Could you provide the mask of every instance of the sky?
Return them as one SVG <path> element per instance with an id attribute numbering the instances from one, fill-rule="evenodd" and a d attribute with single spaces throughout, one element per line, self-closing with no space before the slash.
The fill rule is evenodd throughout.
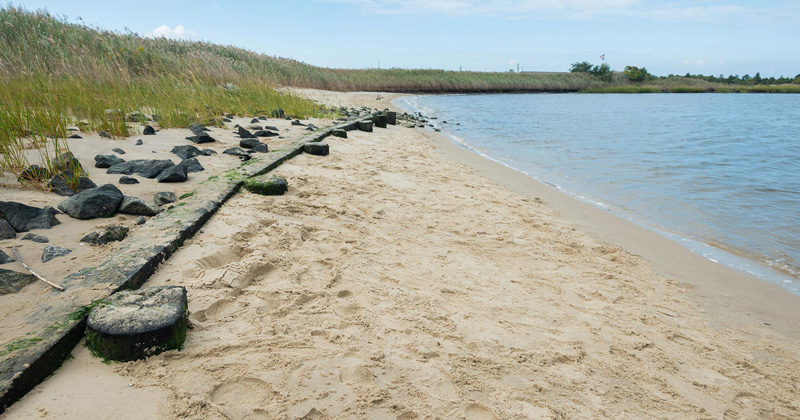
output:
<path id="1" fill-rule="evenodd" d="M 47 9 L 50 13 L 110 30 L 132 31 L 144 36 L 165 36 L 233 45 L 273 56 L 288 57 L 319 66 L 341 68 L 432 68 L 452 70 L 505 71 L 519 68 L 526 71 L 567 71 L 574 62 L 606 63 L 620 72 L 627 65 L 645 67 L 653 74 L 754 74 L 760 71 L 762 77 L 800 75 L 800 0 L 677 0 L 673 1 L 619 0 L 390 0 L 170 1 L 58 0 L 44 1 L 28 0 L 12 4 L 32 10 Z"/>

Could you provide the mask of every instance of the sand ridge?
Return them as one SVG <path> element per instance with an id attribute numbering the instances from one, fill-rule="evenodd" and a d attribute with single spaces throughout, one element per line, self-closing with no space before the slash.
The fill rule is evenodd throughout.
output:
<path id="1" fill-rule="evenodd" d="M 762 328 L 742 329 L 710 325 L 691 288 L 676 279 L 657 275 L 647 261 L 577 230 L 540 201 L 521 196 L 436 153 L 427 131 L 391 127 L 371 133 L 352 132 L 349 139 L 329 139 L 331 156 L 300 155 L 273 172 L 289 181 L 290 191 L 284 197 L 265 197 L 243 192 L 231 199 L 210 222 L 152 277 L 146 286 L 182 284 L 188 288 L 192 326 L 184 350 L 169 352 L 141 361 L 86 369 L 85 347 L 76 348 L 76 358 L 61 368 L 77 381 L 87 374 L 105 385 L 86 395 L 67 398 L 67 381 L 48 380 L 8 411 L 6 418 L 40 418 L 43 411 L 55 417 L 114 418 L 373 418 L 382 419 L 447 418 L 479 419 L 506 418 L 795 418 L 800 416 L 797 384 L 800 377 L 800 342 Z M 93 407 L 92 399 L 125 399 L 135 391 L 141 400 L 159 404 L 158 415 Z"/>

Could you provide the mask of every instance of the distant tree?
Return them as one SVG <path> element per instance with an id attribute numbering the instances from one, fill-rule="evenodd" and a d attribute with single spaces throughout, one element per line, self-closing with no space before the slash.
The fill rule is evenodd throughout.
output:
<path id="1" fill-rule="evenodd" d="M 799 74 L 794 77 L 796 78 L 794 78 L 792 83 L 796 84 L 800 84 L 800 74 Z"/>
<path id="2" fill-rule="evenodd" d="M 762 81 L 762 79 L 759 72 L 757 72 L 755 76 L 754 76 L 752 80 L 753 80 L 754 84 L 760 84 Z"/>
<path id="3" fill-rule="evenodd" d="M 592 64 L 586 61 L 582 62 L 577 62 L 572 64 L 570 70 L 570 72 L 577 73 L 589 73 L 592 69 Z"/>
<path id="4" fill-rule="evenodd" d="M 627 79 L 634 82 L 642 82 L 652 77 L 648 72 L 645 67 L 639 68 L 635 66 L 626 66 L 623 72 Z"/>
<path id="5" fill-rule="evenodd" d="M 595 76 L 604 81 L 611 81 L 612 73 L 611 69 L 609 64 L 604 63 L 599 66 L 595 65 L 588 73 Z"/>

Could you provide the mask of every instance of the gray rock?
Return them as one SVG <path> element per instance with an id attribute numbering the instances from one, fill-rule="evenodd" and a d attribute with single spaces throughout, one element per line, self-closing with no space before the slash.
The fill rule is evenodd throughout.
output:
<path id="1" fill-rule="evenodd" d="M 123 240 L 127 235 L 129 231 L 129 228 L 117 225 L 107 226 L 102 232 L 93 232 L 83 237 L 80 241 L 94 245 L 102 245 Z"/>
<path id="2" fill-rule="evenodd" d="M 310 131 L 315 131 L 319 129 L 318 127 L 313 124 L 308 124 L 308 125 L 305 129 L 305 130 Z"/>
<path id="3" fill-rule="evenodd" d="M 47 243 L 49 242 L 49 238 L 39 235 L 31 233 L 29 233 L 22 237 L 22 240 L 29 240 L 38 243 Z"/>
<path id="4" fill-rule="evenodd" d="M 36 281 L 36 277 L 31 274 L 22 273 L 10 270 L 0 269 L 0 295 L 5 295 L 19 292 L 24 287 Z"/>
<path id="5" fill-rule="evenodd" d="M 67 137 L 70 139 L 83 139 L 81 138 L 83 137 L 78 134 L 71 134 L 71 135 Z"/>
<path id="6" fill-rule="evenodd" d="M 155 135 L 156 133 L 155 129 L 151 126 L 150 125 L 146 125 L 143 131 L 143 135 Z"/>
<path id="7" fill-rule="evenodd" d="M 72 252 L 72 250 L 60 247 L 52 246 L 46 246 L 41 257 L 42 263 L 46 263 L 55 258 L 63 256 L 68 254 Z"/>
<path id="8" fill-rule="evenodd" d="M 254 124 L 259 123 L 259 119 L 255 118 L 254 118 L 249 122 L 252 124 Z"/>
<path id="9" fill-rule="evenodd" d="M 44 181 L 52 176 L 49 170 L 38 165 L 32 165 L 27 168 L 18 176 L 17 180 L 21 183 L 31 181 Z"/>
<path id="10" fill-rule="evenodd" d="M 222 118 L 221 120 L 224 122 L 230 123 L 231 121 L 232 123 L 232 120 L 228 118 Z"/>
<path id="11" fill-rule="evenodd" d="M 263 127 L 259 125 L 251 125 L 247 127 L 250 130 L 263 130 Z"/>
<path id="12" fill-rule="evenodd" d="M 97 185 L 87 177 L 78 177 L 77 181 L 78 183 L 76 191 L 68 185 L 75 182 L 76 175 L 70 170 L 66 170 L 51 179 L 49 185 L 54 193 L 63 196 L 71 196 L 76 194 L 76 193 L 97 187 Z"/>
<path id="13" fill-rule="evenodd" d="M 272 137 L 279 136 L 279 133 L 266 130 L 259 130 L 253 133 L 253 135 L 257 137 Z"/>
<path id="14" fill-rule="evenodd" d="M 112 149 L 112 151 L 118 154 L 123 155 L 126 153 L 123 149 L 119 148 L 116 148 Z"/>
<path id="15" fill-rule="evenodd" d="M 259 121 L 260 120 L 266 121 L 267 119 L 267 117 L 262 115 L 263 116 L 259 116 L 257 117 Z"/>
<path id="16" fill-rule="evenodd" d="M 393 111 L 389 111 L 386 113 L 387 117 L 387 123 L 391 125 L 396 125 L 397 117 L 397 113 Z"/>
<path id="17" fill-rule="evenodd" d="M 190 136 L 186 137 L 186 139 L 193 142 L 194 143 L 199 144 L 215 142 L 216 140 L 207 133 L 203 132 L 202 134 Z"/>
<path id="18" fill-rule="evenodd" d="M 111 138 L 111 135 L 105 131 L 100 131 L 99 136 L 102 138 Z"/>
<path id="19" fill-rule="evenodd" d="M 155 194 L 154 199 L 155 204 L 159 206 L 175 202 L 177 200 L 176 195 L 172 192 L 164 191 L 166 192 L 159 192 Z"/>
<path id="20" fill-rule="evenodd" d="M 255 146 L 252 150 L 252 152 L 259 153 L 268 153 L 269 151 L 268 145 L 263 143 L 259 143 L 259 144 Z"/>
<path id="21" fill-rule="evenodd" d="M 223 154 L 226 154 L 235 156 L 240 157 L 240 158 L 245 157 L 248 159 L 251 157 L 249 153 L 240 148 L 234 147 L 235 148 L 230 148 L 223 151 Z"/>
<path id="22" fill-rule="evenodd" d="M 255 138 L 255 137 L 251 132 L 244 128 L 240 126 L 239 128 L 238 126 L 238 135 L 243 139 L 251 138 Z"/>
<path id="23" fill-rule="evenodd" d="M 121 184 L 128 185 L 137 184 L 140 182 L 135 178 L 124 175 L 122 176 L 121 176 L 118 182 Z"/>
<path id="24" fill-rule="evenodd" d="M 193 146 L 189 145 L 183 145 L 181 146 L 177 146 L 172 148 L 171 153 L 175 154 L 182 159 L 186 159 L 195 157 L 201 155 L 201 151 L 197 148 Z"/>
<path id="25" fill-rule="evenodd" d="M 77 173 L 85 173 L 80 163 L 76 157 L 70 152 L 65 152 L 60 155 L 53 160 L 53 166 L 60 171 L 64 171 L 68 170 Z"/>
<path id="26" fill-rule="evenodd" d="M 164 171 L 156 177 L 157 181 L 161 183 L 168 182 L 170 183 L 175 182 L 184 182 L 188 179 L 186 171 L 186 167 L 179 165 L 174 165 Z"/>
<path id="27" fill-rule="evenodd" d="M 273 126 L 264 126 L 264 130 L 279 131 L 279 129 L 277 127 Z"/>
<path id="28" fill-rule="evenodd" d="M 138 216 L 135 221 L 136 225 L 142 225 L 146 223 L 146 221 L 145 217 L 141 216 Z"/>
<path id="29" fill-rule="evenodd" d="M 335 137 L 343 138 L 347 138 L 347 131 L 342 129 L 336 129 L 331 132 L 331 134 Z"/>
<path id="30" fill-rule="evenodd" d="M 68 198 L 59 204 L 58 209 L 74 218 L 83 219 L 91 219 L 101 217 L 108 217 L 112 216 L 118 207 L 124 196 L 120 190 L 112 184 L 106 184 L 102 186 L 81 192 Z"/>
<path id="31" fill-rule="evenodd" d="M 118 157 L 114 155 L 99 155 L 101 154 L 95 156 L 95 167 L 100 168 L 109 168 L 112 166 L 125 162 L 125 160 Z"/>
<path id="32" fill-rule="evenodd" d="M 383 128 L 387 128 L 388 118 L 385 114 L 379 114 L 374 117 L 374 126 L 376 127 Z"/>
<path id="33" fill-rule="evenodd" d="M 205 131 L 203 126 L 199 124 L 195 123 L 193 124 L 192 124 L 188 127 L 191 132 L 195 135 L 197 136 L 205 134 Z"/>
<path id="34" fill-rule="evenodd" d="M 8 254 L 7 255 L 4 251 L 0 250 L 0 265 L 9 263 L 14 261 L 16 260 L 12 259 Z"/>
<path id="35" fill-rule="evenodd" d="M 309 154 L 321 156 L 329 155 L 329 146 L 327 143 L 319 142 L 308 142 L 303 145 L 303 151 Z"/>
<path id="36" fill-rule="evenodd" d="M 240 140 L 239 144 L 241 148 L 251 149 L 257 145 L 260 144 L 260 140 L 253 138 L 245 138 L 241 140 Z"/>
<path id="37" fill-rule="evenodd" d="M 141 289 L 121 291 L 104 300 L 103 303 L 93 308 L 87 320 L 86 341 L 87 346 L 107 359 L 119 361 L 129 361 L 145 358 L 162 352 L 181 348 L 185 339 L 186 334 L 188 311 L 186 289 L 181 286 L 162 286 Z"/>
<path id="38" fill-rule="evenodd" d="M 138 139 L 134 144 L 138 146 L 143 145 L 143 141 L 142 139 Z"/>
<path id="39" fill-rule="evenodd" d="M 298 120 L 293 120 L 291 123 L 291 125 L 296 126 L 305 126 L 305 124 L 303 124 Z"/>
<path id="40" fill-rule="evenodd" d="M 160 208 L 149 204 L 137 197 L 129 196 L 125 196 L 119 206 L 117 212 L 125 214 L 145 216 L 154 216 L 160 212 Z"/>
<path id="41" fill-rule="evenodd" d="M 211 149 L 205 149 L 200 152 L 202 156 L 210 156 L 216 154 L 217 154 L 217 152 Z"/>
<path id="42" fill-rule="evenodd" d="M 0 240 L 7 239 L 12 239 L 16 238 L 16 232 L 14 229 L 6 220 L 0 219 Z"/>
<path id="43" fill-rule="evenodd" d="M 184 159 L 179 165 L 183 166 L 187 174 L 192 173 L 200 172 L 204 170 L 204 168 L 199 162 L 196 158 L 190 158 L 188 159 Z"/>
<path id="44" fill-rule="evenodd" d="M 139 159 L 117 164 L 116 164 L 108 168 L 107 173 L 112 174 L 120 174 L 131 175 L 135 173 L 143 177 L 151 179 L 156 177 L 163 172 L 176 165 L 170 160 L 153 160 Z"/>
<path id="45" fill-rule="evenodd" d="M 4 202 L 0 201 L 0 219 L 6 220 L 16 232 L 26 232 L 33 229 L 48 229 L 60 223 L 54 216 L 59 213 L 51 207 L 38 208 L 15 202 Z"/>

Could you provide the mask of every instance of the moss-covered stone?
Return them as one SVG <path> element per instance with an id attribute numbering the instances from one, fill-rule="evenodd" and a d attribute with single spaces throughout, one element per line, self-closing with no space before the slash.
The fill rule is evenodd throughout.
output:
<path id="1" fill-rule="evenodd" d="M 373 130 L 373 122 L 368 120 L 361 120 L 363 121 L 358 121 L 358 129 L 361 131 L 368 132 L 372 132 Z"/>
<path id="2" fill-rule="evenodd" d="M 246 179 L 243 183 L 244 188 L 253 193 L 264 195 L 283 195 L 288 189 L 288 182 L 283 178 L 275 176 L 262 175 Z"/>
<path id="3" fill-rule="evenodd" d="M 86 335 L 86 343 L 94 355 L 108 360 L 127 361 L 142 359 L 165 351 L 182 348 L 186 335 L 188 311 L 185 287 L 177 286 L 164 286 L 135 290 L 125 290 L 114 295 L 92 309 L 87 322 Z"/>
<path id="4" fill-rule="evenodd" d="M 303 145 L 303 151 L 308 154 L 320 156 L 325 156 L 329 154 L 329 146 L 327 143 L 319 142 L 308 142 Z"/>

